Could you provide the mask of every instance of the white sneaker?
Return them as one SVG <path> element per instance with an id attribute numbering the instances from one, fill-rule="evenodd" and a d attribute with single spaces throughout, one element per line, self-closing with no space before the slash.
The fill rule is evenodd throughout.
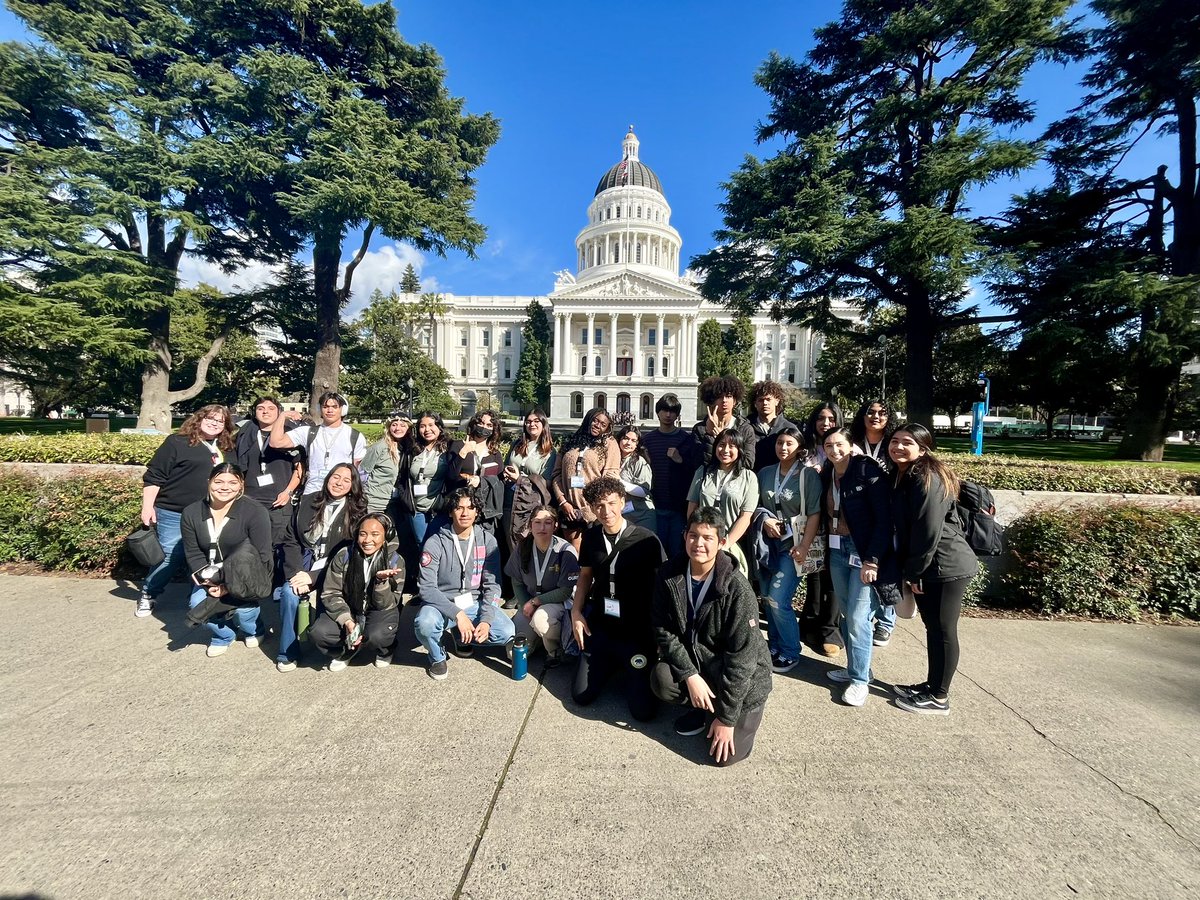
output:
<path id="1" fill-rule="evenodd" d="M 140 618 L 145 617 L 149 617 L 152 613 L 153 601 L 149 594 L 143 592 L 137 602 L 135 610 L 135 616 Z"/>
<path id="2" fill-rule="evenodd" d="M 841 700 L 847 705 L 858 707 L 864 706 L 867 701 L 869 694 L 869 688 L 867 684 L 861 683 L 850 683 L 843 692 Z"/>
<path id="3" fill-rule="evenodd" d="M 256 635 L 246 636 L 243 640 L 244 644 L 247 648 L 257 648 L 260 644 L 260 638 Z"/>
<path id="4" fill-rule="evenodd" d="M 214 658 L 225 654 L 228 650 L 230 645 L 226 644 L 219 645 L 211 644 L 207 648 L 206 653 L 207 657 Z"/>
<path id="5" fill-rule="evenodd" d="M 378 656 L 374 661 L 374 666 L 378 668 L 385 668 L 390 666 L 392 661 L 391 654 L 386 656 Z"/>
<path id="6" fill-rule="evenodd" d="M 836 683 L 840 683 L 847 684 L 851 682 L 851 678 L 848 669 L 832 669 L 826 672 L 826 676 L 829 681 Z"/>
<path id="7" fill-rule="evenodd" d="M 339 658 L 335 658 L 330 660 L 328 667 L 329 672 L 338 672 L 347 668 L 348 664 L 347 660 Z"/>
<path id="8" fill-rule="evenodd" d="M 298 665 L 296 661 L 278 661 L 276 664 L 277 671 L 283 673 L 296 670 Z"/>

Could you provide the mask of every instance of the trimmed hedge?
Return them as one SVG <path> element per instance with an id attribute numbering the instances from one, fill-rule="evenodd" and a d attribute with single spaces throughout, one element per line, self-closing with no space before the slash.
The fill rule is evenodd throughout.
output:
<path id="1" fill-rule="evenodd" d="M 1033 513 L 1016 520 L 1006 531 L 1013 558 L 1011 570 L 1003 577 L 1004 600 L 1008 605 L 1051 613 L 1063 613 L 1131 620 L 1147 613 L 1200 620 L 1200 513 L 1125 505 Z"/>
<path id="2" fill-rule="evenodd" d="M 146 465 L 165 437 L 158 435 L 126 435 L 107 434 L 42 435 L 0 435 L 0 462 Z"/>
<path id="3" fill-rule="evenodd" d="M 123 561 L 125 536 L 139 523 L 142 487 L 140 479 L 117 473 L 82 473 L 46 480 L 21 472 L 9 470 L 0 473 L 0 562 L 33 561 L 53 570 L 111 572 Z"/>
<path id="4" fill-rule="evenodd" d="M 1160 466 L 1095 464 L 1041 460 L 991 454 L 980 457 L 967 454 L 938 454 L 961 478 L 975 482 L 994 490 L 1055 491 L 1094 493 L 1151 494 L 1200 494 L 1200 474 Z"/>

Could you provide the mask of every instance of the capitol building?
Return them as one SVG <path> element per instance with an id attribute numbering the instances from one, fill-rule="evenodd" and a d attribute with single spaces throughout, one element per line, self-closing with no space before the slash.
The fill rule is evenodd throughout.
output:
<path id="1" fill-rule="evenodd" d="M 703 299 L 690 272 L 680 275 L 682 239 L 671 223 L 671 209 L 658 175 L 640 159 L 639 142 L 631 127 L 621 143 L 621 159 L 601 177 L 587 209 L 586 224 L 575 238 L 577 272 L 561 271 L 549 296 L 464 296 L 440 294 L 446 311 L 422 337 L 434 359 L 450 374 L 450 388 L 469 415 L 485 390 L 504 414 L 519 414 L 512 392 L 522 348 L 522 329 L 531 300 L 543 305 L 553 325 L 550 419 L 553 424 L 570 425 L 594 405 L 632 414 L 640 421 L 655 423 L 654 404 L 665 393 L 677 395 L 683 406 L 682 424 L 689 424 L 700 415 L 697 374 L 697 328 L 709 318 L 727 328 L 734 314 Z M 815 388 L 815 363 L 824 342 L 811 328 L 777 323 L 762 315 L 753 317 L 756 334 L 754 380 L 770 378 L 798 388 Z M 856 310 L 846 305 L 837 314 L 853 319 Z"/>

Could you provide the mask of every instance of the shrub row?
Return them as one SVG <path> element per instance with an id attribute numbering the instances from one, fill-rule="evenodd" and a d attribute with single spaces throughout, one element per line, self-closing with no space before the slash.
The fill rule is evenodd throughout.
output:
<path id="1" fill-rule="evenodd" d="M 32 561 L 56 570 L 112 572 L 121 563 L 124 552 L 123 539 L 138 523 L 141 506 L 141 480 L 128 474 L 86 472 L 45 480 L 16 469 L 0 469 L 0 562 Z"/>
<path id="2" fill-rule="evenodd" d="M 1041 460 L 990 454 L 979 457 L 967 454 L 945 453 L 938 456 L 950 465 L 961 478 L 979 483 L 993 490 L 1056 491 L 1093 493 L 1153 494 L 1200 494 L 1200 474 L 1158 466 L 1095 464 Z"/>
<path id="3" fill-rule="evenodd" d="M 1007 530 L 1012 566 L 1003 579 L 1003 602 L 1016 608 L 1032 608 L 1045 613 L 1062 613 L 1135 620 L 1143 612 L 1194 619 L 1200 618 L 1200 513 L 1124 505 L 1033 513 L 1016 520 Z"/>
<path id="4" fill-rule="evenodd" d="M 164 438 L 159 435 L 83 434 L 61 435 L 0 435 L 0 462 L 88 464 L 115 464 L 146 465 Z"/>

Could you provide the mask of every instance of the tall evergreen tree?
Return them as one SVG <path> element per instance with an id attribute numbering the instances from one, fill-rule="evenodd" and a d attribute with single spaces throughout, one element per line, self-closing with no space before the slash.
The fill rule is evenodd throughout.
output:
<path id="1" fill-rule="evenodd" d="M 722 343 L 724 351 L 723 374 L 736 377 L 748 387 L 754 382 L 756 334 L 749 316 L 740 313 L 735 316 L 730 329 L 723 334 Z"/>
<path id="2" fill-rule="evenodd" d="M 706 273 L 704 295 L 752 313 L 764 308 L 789 321 L 825 327 L 836 299 L 855 299 L 868 310 L 886 301 L 903 309 L 907 352 L 905 384 L 911 417 L 927 421 L 933 410 L 933 350 L 937 334 L 969 320 L 974 309 L 965 306 L 969 280 L 982 273 L 988 249 L 983 240 L 988 225 L 967 207 L 969 191 L 1035 165 L 1038 145 L 1012 135 L 1033 118 L 1033 106 L 1017 94 L 1030 65 L 1062 49 L 1068 0 L 846 0 L 841 19 L 816 30 L 816 45 L 804 63 L 771 55 L 755 78 L 771 99 L 771 112 L 757 133 L 760 141 L 783 142 L 781 151 L 764 161 L 749 157 L 727 183 L 723 228 L 716 232 L 717 248 L 694 259 L 692 265 Z"/>
<path id="3" fill-rule="evenodd" d="M 724 344 L 724 337 L 720 324 L 714 319 L 706 319 L 697 327 L 697 341 L 696 356 L 698 381 L 702 382 L 709 377 L 726 374 L 726 352 Z"/>
<path id="4" fill-rule="evenodd" d="M 410 294 L 418 294 L 421 290 L 421 285 L 413 264 L 409 262 L 406 266 L 401 279 L 400 286 L 400 292 Z"/>
<path id="5" fill-rule="evenodd" d="M 538 301 L 531 301 L 527 311 L 527 319 L 522 328 L 522 347 L 512 394 L 514 400 L 521 405 L 523 412 L 536 407 L 549 413 L 552 368 L 551 325 L 545 309 Z"/>

